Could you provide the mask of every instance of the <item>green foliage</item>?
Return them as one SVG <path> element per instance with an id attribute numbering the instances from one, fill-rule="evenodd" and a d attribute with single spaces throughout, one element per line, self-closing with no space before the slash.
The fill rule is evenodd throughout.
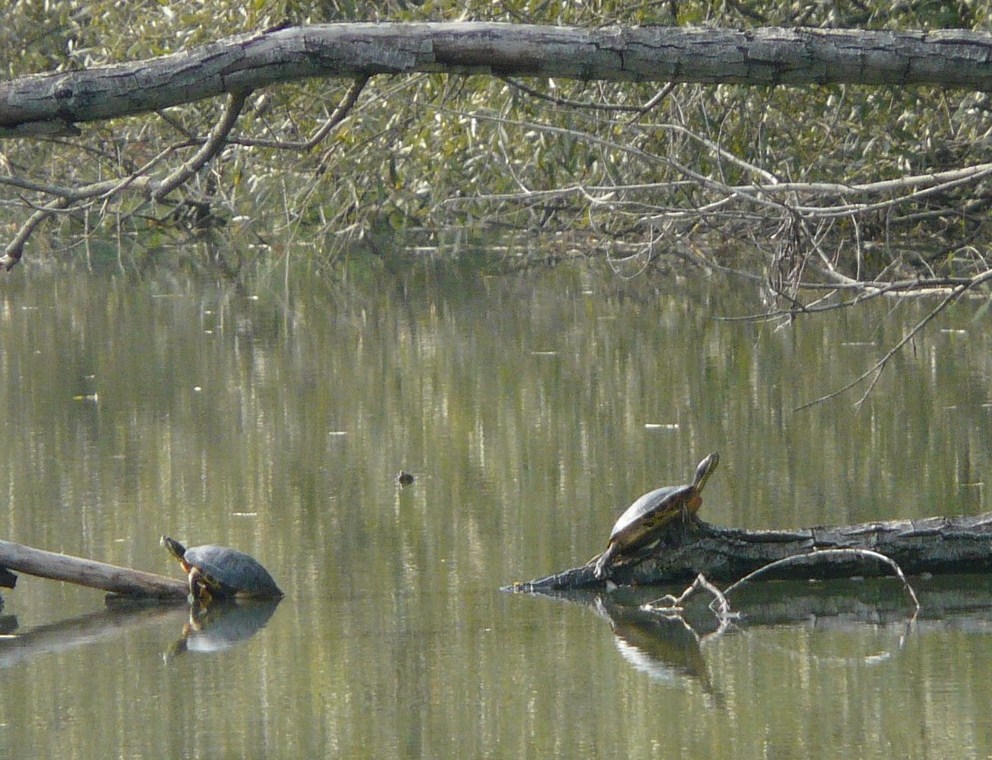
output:
<path id="1" fill-rule="evenodd" d="M 764 181 L 855 186 L 990 161 L 986 95 L 917 88 L 678 86 L 648 112 L 639 111 L 661 88 L 642 84 L 422 76 L 372 79 L 349 116 L 312 150 L 278 148 L 273 142 L 303 142 L 332 115 L 351 83 L 332 81 L 295 83 L 256 93 L 238 122 L 237 141 L 165 204 L 154 207 L 126 194 L 119 205 L 95 204 L 58 218 L 65 236 L 106 228 L 137 234 L 221 232 L 277 252 L 299 249 L 328 261 L 349 242 L 363 239 L 374 249 L 391 236 L 435 245 L 456 231 L 494 229 L 538 238 L 551 250 L 603 250 L 612 258 L 634 252 L 654 261 L 662 251 L 698 256 L 698 240 L 745 242 L 781 271 L 799 268 L 812 252 L 860 275 L 883 272 L 895 264 L 931 271 L 972 265 L 988 236 L 987 186 L 965 186 L 862 212 L 799 219 L 776 203 L 810 204 L 812 195 L 775 198 L 769 205 L 727 204 L 728 190 Z M 7 77 L 145 58 L 280 24 L 365 20 L 411 21 L 469 19 L 597 27 L 606 24 L 704 24 L 734 27 L 761 25 L 882 28 L 988 27 L 988 4 L 928 1 L 867 5 L 860 2 L 773 3 L 617 2 L 568 3 L 563 0 L 509 0 L 499 3 L 397 0 L 375 2 L 286 0 L 33 2 L 22 0 L 2 11 L 2 61 Z M 58 144 L 8 140 L 3 146 L 7 173 L 64 186 L 126 176 L 138 170 L 166 173 L 188 158 L 215 122 L 223 103 L 206 101 L 166 113 L 86 126 L 84 137 Z M 11 226 L 25 213 L 17 198 L 44 203 L 46 195 L 6 194 Z"/>

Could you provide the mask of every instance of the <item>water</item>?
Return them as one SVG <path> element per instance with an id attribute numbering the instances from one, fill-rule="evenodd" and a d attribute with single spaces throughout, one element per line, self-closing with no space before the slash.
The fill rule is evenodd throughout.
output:
<path id="1" fill-rule="evenodd" d="M 798 413 L 794 409 L 858 375 L 925 313 L 928 303 L 883 304 L 777 326 L 715 320 L 761 310 L 739 283 L 642 277 L 630 281 L 567 267 L 518 275 L 484 275 L 473 265 L 405 262 L 397 276 L 356 265 L 345 277 L 261 275 L 245 288 L 171 271 L 144 274 L 12 271 L 0 290 L 1 539 L 179 576 L 158 536 L 233 545 L 261 558 L 288 595 L 254 635 L 225 643 L 190 629 L 186 609 L 107 610 L 101 593 L 22 576 L 0 615 L 0 667 L 0 757 L 350 757 L 985 757 L 991 752 L 992 648 L 988 579 L 918 581 L 925 612 L 912 623 L 899 586 L 889 580 L 810 587 L 757 586 L 747 621 L 718 636 L 702 614 L 694 630 L 638 616 L 609 598 L 552 599 L 500 593 L 499 586 L 578 565 L 602 549 L 615 516 L 643 491 L 688 480 L 703 453 L 722 453 L 701 514 L 712 522 L 755 529 L 988 512 L 983 480 L 992 456 L 989 331 L 975 304 L 962 303 L 896 359 L 860 410 L 852 394 Z M 402 468 L 416 474 L 416 483 L 402 488 L 394 477 Z"/>

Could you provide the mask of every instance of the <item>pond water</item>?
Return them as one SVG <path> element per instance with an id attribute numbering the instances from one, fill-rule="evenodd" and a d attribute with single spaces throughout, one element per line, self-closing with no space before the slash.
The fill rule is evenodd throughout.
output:
<path id="1" fill-rule="evenodd" d="M 0 612 L 0 757 L 147 758 L 455 757 L 780 758 L 985 758 L 992 752 L 992 584 L 987 577 L 914 580 L 925 607 L 914 622 L 898 584 L 888 580 L 752 586 L 742 621 L 719 633 L 703 613 L 694 625 L 638 615 L 626 593 L 561 599 L 503 593 L 499 587 L 581 564 L 602 549 L 616 515 L 645 490 L 687 481 L 704 453 L 721 452 L 700 516 L 719 525 L 782 528 L 989 511 L 983 479 L 992 458 L 992 347 L 981 303 L 957 305 L 893 361 L 866 402 L 855 409 L 858 393 L 795 411 L 862 373 L 933 304 L 881 302 L 784 325 L 721 320 L 762 310 L 739 281 L 644 274 L 631 279 L 571 266 L 490 276 L 467 255 L 457 261 L 412 260 L 381 269 L 355 266 L 339 276 L 271 272 L 240 286 L 170 270 L 143 274 L 13 271 L 1 283 L 0 538 L 178 577 L 181 571 L 159 544 L 159 536 L 239 547 L 261 559 L 288 594 L 281 604 L 194 631 L 184 606 L 125 610 L 105 607 L 102 592 L 22 576 Z M 400 469 L 416 475 L 412 486 L 396 483 Z"/>

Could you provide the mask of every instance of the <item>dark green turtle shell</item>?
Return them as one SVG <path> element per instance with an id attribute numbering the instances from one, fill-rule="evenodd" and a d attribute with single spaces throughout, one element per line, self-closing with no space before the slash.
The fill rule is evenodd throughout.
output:
<path id="1" fill-rule="evenodd" d="M 243 552 L 227 547 L 215 545 L 203 545 L 186 549 L 183 559 L 187 565 L 198 570 L 207 584 L 212 594 L 223 597 L 232 597 L 236 595 L 269 598 L 283 597 L 283 593 L 270 574 L 257 560 Z"/>
<path id="2" fill-rule="evenodd" d="M 697 467 L 693 482 L 685 485 L 663 487 L 652 491 L 640 497 L 618 518 L 611 531 L 610 542 L 622 547 L 632 547 L 651 537 L 658 529 L 681 513 L 683 508 L 689 506 L 695 497 L 700 495 L 709 477 L 716 468 L 719 461 L 719 454 L 714 452 L 702 460 Z M 696 509 L 699 503 L 695 502 Z"/>
<path id="3" fill-rule="evenodd" d="M 688 504 L 692 496 L 697 493 L 697 489 L 691 485 L 661 487 L 641 496 L 618 519 L 611 530 L 610 541 L 621 547 L 634 547 L 653 534 L 659 528 L 679 514 L 681 507 Z"/>
<path id="4" fill-rule="evenodd" d="M 226 546 L 207 545 L 203 546 L 195 546 L 186 550 L 185 560 L 188 565 L 199 570 L 211 592 L 218 596 L 233 596 L 237 594 L 270 598 L 282 596 L 282 592 L 268 571 L 253 557 Z"/>

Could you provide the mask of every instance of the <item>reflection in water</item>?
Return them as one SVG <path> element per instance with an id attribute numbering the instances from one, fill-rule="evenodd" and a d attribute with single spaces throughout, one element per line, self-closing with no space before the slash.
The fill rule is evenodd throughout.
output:
<path id="1" fill-rule="evenodd" d="M 712 683 L 706 661 L 700 647 L 701 637 L 686 620 L 680 617 L 668 617 L 644 611 L 639 608 L 613 604 L 599 596 L 596 607 L 610 622 L 615 635 L 615 644 L 622 657 L 635 669 L 662 683 L 675 684 L 685 680 L 697 682 L 716 707 L 723 707 L 724 699 Z"/>
<path id="2" fill-rule="evenodd" d="M 12 589 L 16 587 L 17 580 L 17 576 L 8 569 L 6 567 L 0 566 L 0 587 L 10 588 Z M 2 597 L 0 597 L 0 609 L 2 609 L 3 603 Z"/>
<path id="3" fill-rule="evenodd" d="M 706 644 L 711 654 L 720 650 L 716 643 L 727 634 L 746 632 L 749 640 L 804 667 L 829 668 L 874 667 L 887 663 L 898 668 L 893 662 L 916 636 L 961 630 L 992 636 L 992 625 L 986 617 L 992 598 L 992 580 L 985 574 L 967 578 L 948 576 L 914 580 L 924 610 L 919 616 L 912 605 L 907 605 L 902 584 L 888 578 L 854 581 L 754 583 L 734 595 L 733 620 L 723 619 L 708 608 L 709 594 L 701 593 L 682 597 L 681 613 L 663 613 L 641 602 L 656 594 L 650 587 L 620 589 L 609 596 L 583 591 L 539 592 L 533 595 L 591 607 L 611 624 L 616 649 L 633 670 L 645 674 L 657 683 L 677 687 L 690 683 L 698 684 L 715 707 L 727 708 L 729 699 L 714 683 L 713 670 L 731 679 L 727 662 L 709 663 L 701 645 Z M 787 643 L 789 631 L 796 632 L 796 643 Z M 807 640 L 812 631 L 821 634 L 817 642 Z"/>
<path id="4" fill-rule="evenodd" d="M 808 610 L 801 598 L 732 599 L 746 615 L 747 634 L 704 639 L 705 670 L 687 632 L 619 614 L 615 632 L 580 608 L 496 593 L 497 586 L 581 562 L 603 549 L 604 530 L 637 495 L 685 479 L 685 463 L 717 447 L 726 458 L 725 473 L 708 485 L 701 517 L 717 525 L 773 529 L 987 511 L 980 483 L 992 467 L 991 332 L 964 307 L 940 315 L 938 327 L 968 329 L 968 340 L 932 331 L 896 360 L 860 412 L 844 399 L 796 414 L 796 407 L 856 377 L 922 316 L 923 305 L 882 303 L 774 327 L 715 319 L 761 310 L 735 282 L 644 276 L 631 280 L 569 266 L 512 277 L 490 277 L 469 253 L 459 262 L 405 258 L 395 277 L 383 276 L 381 259 L 351 260 L 338 279 L 279 267 L 238 288 L 172 267 L 149 276 L 13 271 L 0 292 L 0 494 L 0 536 L 164 574 L 176 568 L 156 544 L 161 533 L 197 536 L 258 555 L 293 595 L 293 605 L 232 656 L 179 657 L 163 668 L 161 655 L 187 619 L 186 607 L 144 627 L 138 616 L 94 622 L 94 640 L 62 628 L 26 650 L 6 644 L 5 699 L 0 700 L 0 757 L 131 757 L 267 757 L 811 757 L 824 750 L 863 758 L 984 756 L 992 753 L 987 717 L 992 695 L 991 634 L 979 627 L 925 629 L 881 667 L 818 668 L 828 613 L 796 621 L 789 605 Z M 88 591 L 26 582 L 6 602 L 26 631 L 93 606 Z M 881 649 L 870 608 L 838 637 L 838 655 Z M 215 650 L 233 641 L 216 630 L 190 628 L 183 647 Z M 719 693 L 726 710 L 701 710 L 685 687 Z M 649 679 L 616 654 L 619 647 L 649 663 L 662 680 Z M 393 478 L 401 468 L 417 476 L 405 489 Z"/>
<path id="5" fill-rule="evenodd" d="M 215 653 L 225 651 L 249 639 L 265 627 L 279 604 L 279 600 L 260 601 L 248 600 L 223 600 L 204 605 L 195 602 L 190 608 L 189 620 L 183 626 L 182 635 L 169 650 L 167 659 L 187 652 L 200 653 Z"/>
<path id="6" fill-rule="evenodd" d="M 79 648 L 91 647 L 133 633 L 140 628 L 158 626 L 162 619 L 177 615 L 177 607 L 157 603 L 153 604 L 126 604 L 73 618 L 38 626 L 0 641 L 0 668 L 6 668 L 44 656 L 66 652 Z M 0 620 L 0 626 L 12 625 L 11 633 L 17 629 L 17 617 L 12 615 Z"/>
<path id="7" fill-rule="evenodd" d="M 0 615 L 0 635 L 8 635 L 13 633 L 18 627 L 18 620 L 16 615 Z M 0 605 L 0 609 L 2 609 L 2 605 Z"/>

